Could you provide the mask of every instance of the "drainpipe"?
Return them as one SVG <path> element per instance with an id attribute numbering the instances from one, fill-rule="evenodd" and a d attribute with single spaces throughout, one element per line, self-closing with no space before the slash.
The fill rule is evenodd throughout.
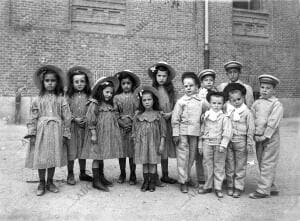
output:
<path id="1" fill-rule="evenodd" d="M 205 0 L 205 14 L 204 31 L 204 36 L 205 34 L 204 43 L 204 68 L 207 69 L 209 68 L 209 23 L 208 18 L 209 20 L 208 9 L 208 1 L 210 0 Z"/>

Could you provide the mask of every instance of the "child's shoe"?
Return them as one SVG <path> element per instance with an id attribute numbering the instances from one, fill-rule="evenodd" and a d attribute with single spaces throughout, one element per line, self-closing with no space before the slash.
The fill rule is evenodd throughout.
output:
<path id="1" fill-rule="evenodd" d="M 129 183 L 131 185 L 136 185 L 137 181 L 136 180 L 136 175 L 134 171 L 133 170 L 130 174 Z"/>
<path id="2" fill-rule="evenodd" d="M 59 190 L 53 182 L 52 178 L 51 180 L 50 178 L 48 181 L 47 179 L 46 189 L 51 192 L 56 193 L 60 192 L 59 191 Z"/>
<path id="3" fill-rule="evenodd" d="M 40 182 L 37 189 L 36 194 L 37 196 L 41 196 L 45 194 L 45 181 L 40 181 Z"/>
<path id="4" fill-rule="evenodd" d="M 143 175 L 144 179 L 144 181 L 141 188 L 141 191 L 144 192 L 148 190 L 149 190 L 149 174 L 148 173 L 144 173 Z"/>
<path id="5" fill-rule="evenodd" d="M 98 168 L 94 168 L 92 169 L 93 171 L 93 182 L 92 186 L 97 189 L 100 190 L 107 192 L 109 192 L 109 189 L 104 185 L 100 182 L 99 173 L 99 172 Z"/>
<path id="6" fill-rule="evenodd" d="M 212 191 L 212 190 L 210 187 L 209 189 L 199 188 L 198 193 L 199 194 L 205 194 L 213 192 Z"/>
<path id="7" fill-rule="evenodd" d="M 100 173 L 100 182 L 104 185 L 110 187 L 114 186 L 113 185 L 113 183 L 109 181 L 105 178 L 104 174 L 101 175 Z"/>
<path id="8" fill-rule="evenodd" d="M 164 183 L 163 184 L 159 178 L 158 174 L 156 172 L 155 177 L 155 185 L 158 187 L 165 187 L 166 185 Z"/>
<path id="9" fill-rule="evenodd" d="M 150 174 L 149 189 L 150 192 L 154 192 L 155 190 L 155 178 L 156 178 L 155 174 Z"/>
<path id="10" fill-rule="evenodd" d="M 249 198 L 255 199 L 259 199 L 268 197 L 268 195 L 266 194 L 262 194 L 256 191 L 254 192 L 249 194 Z"/>
<path id="11" fill-rule="evenodd" d="M 232 187 L 228 187 L 227 190 L 227 195 L 229 196 L 233 196 L 233 194 L 234 192 Z"/>
<path id="12" fill-rule="evenodd" d="M 218 198 L 223 198 L 223 194 L 221 190 L 215 190 L 215 193 Z"/>
<path id="13" fill-rule="evenodd" d="M 183 183 L 185 184 L 180 184 L 180 189 L 182 193 L 188 193 L 188 187 L 187 183 Z"/>
<path id="14" fill-rule="evenodd" d="M 242 191 L 238 189 L 235 189 L 235 190 L 233 194 L 233 198 L 240 198 L 241 194 Z"/>
<path id="15" fill-rule="evenodd" d="M 177 183 L 177 180 L 173 179 L 168 176 L 168 172 L 163 172 L 163 175 L 161 179 L 162 182 L 170 184 L 174 184 Z"/>
<path id="16" fill-rule="evenodd" d="M 74 176 L 74 174 L 72 173 L 68 173 L 67 180 L 67 184 L 71 185 L 75 185 L 76 183 Z"/>
<path id="17" fill-rule="evenodd" d="M 93 180 L 93 178 L 87 174 L 86 173 L 85 171 L 81 171 L 79 177 L 79 178 L 81 181 L 85 181 L 92 182 Z"/>
<path id="18" fill-rule="evenodd" d="M 117 182 L 121 184 L 125 182 L 126 178 L 126 173 L 122 173 L 122 171 L 119 177 Z"/>

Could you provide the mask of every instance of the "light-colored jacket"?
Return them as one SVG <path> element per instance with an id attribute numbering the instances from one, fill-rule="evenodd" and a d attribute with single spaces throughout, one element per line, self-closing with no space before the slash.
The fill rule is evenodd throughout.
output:
<path id="1" fill-rule="evenodd" d="M 197 93 L 196 95 L 189 96 L 185 95 L 178 100 L 176 104 L 172 113 L 172 117 L 171 122 L 173 130 L 173 136 L 186 135 L 195 136 L 199 136 L 200 134 L 200 121 L 202 113 L 203 113 L 208 109 L 208 105 L 206 101 L 207 100 L 200 99 Z"/>
<path id="2" fill-rule="evenodd" d="M 255 124 L 255 135 L 263 135 L 268 138 L 270 139 L 274 133 L 278 130 L 280 122 L 283 116 L 283 106 L 275 96 L 270 97 L 272 98 L 266 99 L 260 98 L 254 102 L 253 106 L 252 106 L 251 110 L 254 116 Z"/>

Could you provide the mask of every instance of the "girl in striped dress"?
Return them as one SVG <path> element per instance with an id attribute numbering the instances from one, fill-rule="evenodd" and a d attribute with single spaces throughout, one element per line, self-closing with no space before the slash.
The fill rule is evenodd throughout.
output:
<path id="1" fill-rule="evenodd" d="M 109 191 L 108 186 L 112 186 L 112 183 L 105 178 L 103 170 L 104 170 L 104 165 L 103 161 L 106 159 L 112 159 L 119 158 L 122 151 L 122 144 L 120 131 L 115 110 L 113 106 L 113 95 L 119 85 L 118 79 L 114 77 L 102 77 L 93 86 L 91 98 L 89 100 L 89 104 L 86 116 L 87 120 L 87 125 L 86 129 L 84 146 L 83 148 L 81 157 L 84 159 L 93 159 L 92 167 L 93 175 L 93 187 L 100 190 Z"/>
<path id="2" fill-rule="evenodd" d="M 52 65 L 47 65 L 38 69 L 34 76 L 34 80 L 36 85 L 40 91 L 39 95 L 32 103 L 30 111 L 30 119 L 27 125 L 29 134 L 24 137 L 30 139 L 30 144 L 26 158 L 26 167 L 39 170 L 38 171 L 40 181 L 36 193 L 39 197 L 44 194 L 46 189 L 51 192 L 57 193 L 59 190 L 53 182 L 53 178 L 55 171 L 55 167 L 61 167 L 67 165 L 67 153 L 64 145 L 70 137 L 70 125 L 71 113 L 67 102 L 63 95 L 63 73 L 61 69 Z M 47 184 L 45 181 L 46 169 L 47 171 Z"/>
<path id="3" fill-rule="evenodd" d="M 124 183 L 126 179 L 126 157 L 129 157 L 130 171 L 130 176 L 129 181 L 130 185 L 136 185 L 136 172 L 135 174 L 136 166 L 133 161 L 134 153 L 134 146 L 132 136 L 132 124 L 134 115 L 137 109 L 138 104 L 133 92 L 140 85 L 140 81 L 138 77 L 132 72 L 128 70 L 125 70 L 120 72 L 115 75 L 118 79 L 120 83 L 120 85 L 118 89 L 117 94 L 114 98 L 114 106 L 118 114 L 118 120 L 121 132 L 122 140 L 122 147 L 123 145 L 122 151 L 120 154 L 119 163 L 121 172 L 117 183 Z"/>
<path id="4" fill-rule="evenodd" d="M 159 103 L 162 110 L 162 115 L 166 122 L 166 140 L 165 145 L 164 152 L 161 157 L 161 164 L 162 174 L 161 181 L 164 183 L 174 184 L 178 181 L 168 176 L 168 158 L 176 158 L 176 149 L 172 139 L 172 130 L 171 121 L 172 111 L 174 107 L 175 103 L 175 90 L 172 81 L 176 74 L 175 70 L 171 66 L 165 62 L 162 61 L 155 64 L 148 69 L 148 74 L 152 81 L 152 86 L 158 90 L 159 96 Z M 165 186 L 159 180 L 157 174 L 157 178 L 156 185 L 159 186 Z"/>
<path id="5" fill-rule="evenodd" d="M 158 91 L 154 88 L 150 86 L 144 86 L 137 88 L 135 94 L 140 98 L 138 111 L 134 119 L 132 132 L 133 134 L 135 145 L 135 164 L 143 164 L 143 172 L 144 180 L 143 184 L 141 188 L 142 191 L 150 190 L 151 192 L 155 191 L 156 180 L 157 166 L 161 159 L 161 154 L 163 153 L 165 145 L 166 129 L 165 121 L 163 117 L 160 112 L 159 103 L 158 101 L 159 97 Z"/>
<path id="6" fill-rule="evenodd" d="M 86 160 L 81 158 L 81 153 L 83 146 L 85 132 L 86 122 L 87 102 L 91 92 L 90 84 L 90 80 L 91 72 L 85 68 L 80 66 L 76 66 L 67 71 L 68 81 L 68 89 L 67 91 L 68 101 L 72 115 L 71 122 L 71 138 L 67 148 L 68 156 L 68 172 L 67 183 L 70 185 L 75 185 L 75 181 L 73 169 L 74 167 L 74 160 L 78 158 L 80 168 L 80 172 L 79 179 L 83 181 L 92 181 L 92 177 L 86 174 L 85 170 L 86 168 Z"/>

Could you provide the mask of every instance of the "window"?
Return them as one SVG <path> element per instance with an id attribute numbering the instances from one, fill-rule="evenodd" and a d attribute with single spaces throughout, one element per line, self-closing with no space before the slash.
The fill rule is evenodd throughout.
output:
<path id="1" fill-rule="evenodd" d="M 261 10 L 262 8 L 262 3 L 261 1 L 263 0 L 233 0 L 233 8 L 243 9 L 252 10 Z"/>

